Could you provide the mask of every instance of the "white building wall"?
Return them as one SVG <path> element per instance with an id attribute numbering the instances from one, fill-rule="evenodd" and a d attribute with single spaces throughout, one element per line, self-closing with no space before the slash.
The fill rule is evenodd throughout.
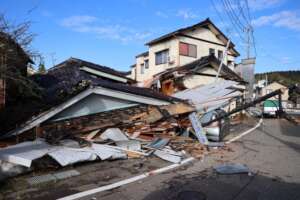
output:
<path id="1" fill-rule="evenodd" d="M 209 49 L 211 48 L 215 49 L 215 56 L 218 57 L 218 50 L 225 51 L 225 45 L 221 40 L 217 38 L 215 34 L 208 29 L 204 28 L 198 28 L 192 31 L 187 31 L 185 34 L 195 38 L 199 38 L 204 40 L 211 41 L 212 43 L 199 40 L 192 38 L 182 36 L 178 36 L 162 42 L 149 46 L 149 56 L 145 57 L 141 56 L 136 58 L 137 77 L 137 81 L 142 82 L 151 79 L 154 75 L 164 71 L 169 68 L 180 66 L 191 62 L 204 56 L 209 56 Z M 185 56 L 179 55 L 179 42 L 183 42 L 196 45 L 197 47 L 197 58 Z M 165 64 L 155 65 L 155 53 L 166 49 L 169 49 L 169 54 L 170 62 Z M 141 70 L 140 68 L 145 59 L 149 59 L 149 69 L 145 69 L 144 74 L 141 74 Z M 225 59 L 224 64 L 228 65 L 228 61 L 231 61 L 233 64 L 228 66 L 233 69 L 235 57 L 229 54 Z M 134 73 L 134 69 L 132 69 L 132 74 Z"/>
<path id="2" fill-rule="evenodd" d="M 287 101 L 289 97 L 288 90 L 285 86 L 280 84 L 276 82 L 274 82 L 266 86 L 262 89 L 262 96 L 263 96 L 276 90 L 281 89 L 285 89 L 284 93 L 282 95 L 282 101 Z M 271 100 L 278 100 L 278 96 L 273 96 L 275 97 L 268 98 Z"/>
<path id="3" fill-rule="evenodd" d="M 190 88 L 188 89 L 203 85 L 206 85 L 215 82 L 216 78 L 212 76 L 196 75 L 188 75 L 190 76 L 185 76 L 184 79 L 183 83 L 185 87 Z M 207 74 L 215 75 L 217 74 L 216 70 L 215 70 L 211 68 L 205 68 L 201 70 L 197 72 L 199 72 Z M 223 80 L 221 77 L 219 80 Z"/>

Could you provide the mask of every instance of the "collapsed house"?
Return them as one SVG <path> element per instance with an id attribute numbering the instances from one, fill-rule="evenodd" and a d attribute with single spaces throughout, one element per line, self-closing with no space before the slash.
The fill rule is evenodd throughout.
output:
<path id="1" fill-rule="evenodd" d="M 63 124 L 67 124 L 65 128 L 70 127 L 70 129 L 75 128 L 71 125 L 80 123 L 86 127 L 91 126 L 93 122 L 99 126 L 103 125 L 105 120 L 109 122 L 113 121 L 114 116 L 105 115 L 105 113 L 112 113 L 116 112 L 116 116 L 120 121 L 124 120 L 120 116 L 122 111 L 127 112 L 131 115 L 138 111 L 139 109 L 143 110 L 143 105 L 154 105 L 156 106 L 169 104 L 173 102 L 179 102 L 182 100 L 172 97 L 170 97 L 148 89 L 131 86 L 134 81 L 126 77 L 112 69 L 77 59 L 72 58 L 50 69 L 47 74 L 39 75 L 35 75 L 31 78 L 44 90 L 44 96 L 43 100 L 46 105 L 46 109 L 42 112 L 28 120 L 17 128 L 1 136 L 3 137 L 16 136 L 24 132 L 32 130 L 32 128 L 37 127 L 41 128 L 46 124 L 54 124 L 59 128 Z M 77 131 L 84 131 L 76 127 Z M 123 110 L 118 112 L 117 110 Z"/>
<path id="2" fill-rule="evenodd" d="M 8 146 L 0 151 L 1 166 L 8 168 L 31 167 L 31 163 L 35 160 L 45 156 L 49 156 L 56 160 L 61 166 L 64 166 L 78 162 L 99 159 L 103 160 L 107 159 L 124 158 L 128 156 L 139 155 L 147 155 L 142 152 L 131 152 L 123 148 L 119 149 L 114 147 L 103 144 L 93 144 L 90 140 L 106 130 L 113 127 L 121 128 L 133 125 L 133 117 L 140 116 L 146 113 L 157 112 L 158 106 L 166 106 L 184 101 L 177 98 L 168 96 L 151 90 L 151 89 L 135 87 L 131 85 L 134 81 L 124 76 L 123 74 L 109 68 L 98 65 L 78 59 L 72 58 L 52 68 L 45 74 L 37 74 L 31 77 L 43 90 L 43 106 L 40 113 L 28 117 L 28 120 L 8 132 L 1 134 L 1 146 Z M 191 111 L 194 109 L 184 104 L 182 106 Z M 123 139 L 128 137 L 119 131 L 119 134 L 124 135 Z M 182 111 L 175 109 L 177 114 Z M 81 150 L 73 150 L 79 147 Z M 68 146 L 70 142 L 70 139 L 72 146 Z M 156 116 L 161 117 L 160 115 L 156 113 Z M 81 157 L 79 152 L 83 152 Z M 12 143 L 11 138 L 15 140 Z M 74 140 L 77 145 L 74 146 Z M 84 145 L 85 149 L 80 147 Z M 109 137 L 105 139 L 113 139 Z"/>
<path id="3" fill-rule="evenodd" d="M 222 65 L 218 82 L 216 78 L 220 62 L 214 55 L 210 55 L 165 70 L 153 76 L 150 83 L 152 89 L 133 86 L 138 83 L 123 73 L 110 68 L 75 58 L 71 58 L 48 70 L 47 74 L 36 74 L 30 78 L 42 89 L 42 102 L 32 113 L 28 115 L 28 119 L 14 128 L 2 134 L 0 138 L 5 139 L 15 138 L 13 145 L 0 144 L 7 147 L 0 150 L 0 160 L 11 165 L 7 168 L 31 168 L 34 161 L 48 157 L 54 160 L 61 166 L 71 165 L 78 162 L 99 160 L 133 158 L 152 155 L 174 163 L 178 163 L 190 154 L 196 157 L 202 157 L 207 149 L 205 145 L 209 144 L 204 131 L 211 132 L 213 141 L 221 141 L 224 136 L 220 134 L 221 130 L 229 130 L 228 125 L 220 127 L 221 121 L 214 122 L 206 129 L 201 128 L 201 123 L 208 123 L 214 118 L 224 115 L 224 111 L 214 111 L 218 108 L 227 106 L 237 99 L 242 97 L 244 81 L 226 65 Z M 183 31 L 194 31 L 199 27 L 207 34 L 213 32 L 213 36 L 224 43 L 227 41 L 224 35 L 216 36 L 219 31 L 210 21 L 206 21 Z M 233 55 L 228 56 L 226 63 L 231 65 L 233 57 L 238 55 L 232 43 L 230 51 Z M 223 48 L 225 44 L 218 44 L 200 40 L 200 41 L 212 44 Z M 183 55 L 185 43 L 180 43 Z M 160 54 L 160 60 L 165 62 L 164 56 Z M 219 49 L 218 54 L 223 52 Z"/>
<path id="4" fill-rule="evenodd" d="M 246 82 L 237 74 L 224 64 L 222 64 L 219 76 L 216 78 L 219 70 L 220 62 L 215 56 L 211 55 L 209 56 L 203 57 L 195 61 L 182 66 L 169 69 L 155 76 L 152 83 L 152 88 L 163 93 L 164 94 L 173 96 L 185 100 L 190 100 L 196 107 L 199 112 L 201 110 L 206 111 L 222 107 L 227 111 L 236 108 L 236 103 L 240 103 L 244 95 Z"/>

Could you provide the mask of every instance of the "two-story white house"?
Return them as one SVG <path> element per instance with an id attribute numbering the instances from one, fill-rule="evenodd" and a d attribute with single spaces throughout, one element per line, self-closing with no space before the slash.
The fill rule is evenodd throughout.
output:
<path id="1" fill-rule="evenodd" d="M 219 59 L 221 59 L 226 48 L 226 45 L 229 39 L 215 26 L 209 18 L 205 20 L 189 27 L 179 29 L 173 32 L 166 34 L 147 43 L 148 51 L 140 54 L 136 56 L 136 63 L 131 66 L 131 73 L 129 77 L 141 83 L 141 85 L 145 85 L 152 80 L 154 75 L 161 73 L 168 69 L 185 65 L 201 58 L 212 54 Z M 234 67 L 235 58 L 240 55 L 235 48 L 234 44 L 230 42 L 228 54 L 224 59 L 224 64 L 226 65 L 231 69 L 235 68 Z"/>

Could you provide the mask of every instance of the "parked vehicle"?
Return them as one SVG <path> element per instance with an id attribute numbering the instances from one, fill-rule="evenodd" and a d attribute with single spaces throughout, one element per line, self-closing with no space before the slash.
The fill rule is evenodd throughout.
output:
<path id="1" fill-rule="evenodd" d="M 276 116 L 277 112 L 279 109 L 279 101 L 277 100 L 266 100 L 265 102 L 264 100 L 263 107 L 263 114 L 269 116 Z"/>
<path id="2" fill-rule="evenodd" d="M 230 126 L 230 119 L 227 117 L 224 118 L 212 123 L 208 126 L 204 127 L 205 132 L 206 130 L 207 135 L 206 135 L 209 140 L 218 142 L 223 140 L 224 137 L 229 134 Z M 210 121 L 221 115 L 225 114 L 225 111 L 220 109 L 217 109 L 204 114 L 205 115 L 201 116 L 200 121 L 201 123 L 205 123 Z"/>

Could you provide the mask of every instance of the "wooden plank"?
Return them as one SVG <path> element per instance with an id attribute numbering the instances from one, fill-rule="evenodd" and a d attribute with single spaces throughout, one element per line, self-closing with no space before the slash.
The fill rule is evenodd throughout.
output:
<path id="1" fill-rule="evenodd" d="M 200 122 L 197 117 L 195 112 L 194 112 L 189 115 L 189 118 L 195 131 L 195 134 L 200 143 L 203 144 L 207 145 L 208 144 L 208 140 L 206 136 L 205 135 L 204 129 L 203 128 Z"/>

